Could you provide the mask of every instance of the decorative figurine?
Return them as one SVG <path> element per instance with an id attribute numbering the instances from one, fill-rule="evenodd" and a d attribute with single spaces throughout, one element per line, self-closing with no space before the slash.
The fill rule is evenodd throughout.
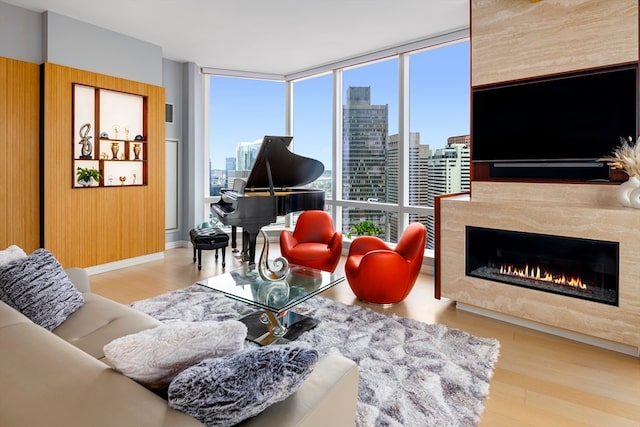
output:
<path id="1" fill-rule="evenodd" d="M 91 123 L 86 123 L 80 128 L 79 133 L 81 139 L 78 143 L 82 146 L 80 159 L 92 159 L 92 145 L 91 141 L 92 136 L 88 135 L 91 129 Z"/>

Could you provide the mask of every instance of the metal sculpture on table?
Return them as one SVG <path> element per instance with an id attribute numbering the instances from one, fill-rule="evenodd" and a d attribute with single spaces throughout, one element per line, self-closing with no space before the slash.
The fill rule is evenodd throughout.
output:
<path id="1" fill-rule="evenodd" d="M 258 263 L 258 273 L 263 280 L 270 282 L 283 280 L 289 269 L 287 260 L 282 257 L 276 257 L 272 263 L 278 269 L 274 271 L 269 265 L 268 253 L 269 249 L 269 242 L 266 233 L 262 230 L 260 230 L 264 240 L 263 248 Z"/>

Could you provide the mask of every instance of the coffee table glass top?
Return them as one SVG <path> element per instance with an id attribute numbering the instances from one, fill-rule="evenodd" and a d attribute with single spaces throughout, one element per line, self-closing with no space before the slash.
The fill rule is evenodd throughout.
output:
<path id="1" fill-rule="evenodd" d="M 294 307 L 300 303 L 332 287 L 344 280 L 343 276 L 337 274 L 290 264 L 288 273 L 283 280 L 273 281 L 266 281 L 261 278 L 255 265 L 247 265 L 220 275 L 196 282 L 199 285 L 207 287 L 223 293 L 228 297 L 241 301 L 256 307 L 280 314 Z"/>

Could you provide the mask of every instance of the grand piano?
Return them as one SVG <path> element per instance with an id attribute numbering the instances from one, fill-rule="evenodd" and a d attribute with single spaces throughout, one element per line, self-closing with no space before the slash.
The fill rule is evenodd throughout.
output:
<path id="1" fill-rule="evenodd" d="M 277 216 L 281 216 L 294 212 L 306 210 L 324 210 L 324 191 L 319 189 L 296 188 L 314 181 L 324 172 L 324 165 L 316 160 L 294 154 L 288 148 L 293 138 L 289 136 L 264 136 L 254 164 L 243 188 L 234 182 L 234 189 L 221 189 L 221 200 L 210 205 L 211 211 L 223 224 L 233 226 L 232 244 L 235 245 L 235 227 L 242 227 L 242 258 L 251 264 L 255 263 L 256 238 L 263 226 L 276 222 Z"/>

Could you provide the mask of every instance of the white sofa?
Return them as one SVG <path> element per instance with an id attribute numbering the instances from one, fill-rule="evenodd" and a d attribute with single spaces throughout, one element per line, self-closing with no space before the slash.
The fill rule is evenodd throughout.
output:
<path id="1" fill-rule="evenodd" d="M 41 426 L 133 426 L 196 426 L 202 424 L 194 418 L 170 408 L 166 400 L 110 367 L 103 354 L 104 345 L 119 337 L 157 326 L 161 323 L 145 314 L 90 292 L 89 281 L 85 271 L 81 269 L 68 269 L 67 273 L 85 299 L 85 304 L 51 332 L 37 325 L 4 302 L 0 302 L 0 380 L 4 386 L 0 403 L 0 425 L 5 427 L 20 426 L 36 427 Z M 358 383 L 358 368 L 354 362 L 341 356 L 324 356 L 318 362 L 314 370 L 297 391 L 284 401 L 274 404 L 258 415 L 239 424 L 243 426 L 337 426 L 354 426 Z"/>

